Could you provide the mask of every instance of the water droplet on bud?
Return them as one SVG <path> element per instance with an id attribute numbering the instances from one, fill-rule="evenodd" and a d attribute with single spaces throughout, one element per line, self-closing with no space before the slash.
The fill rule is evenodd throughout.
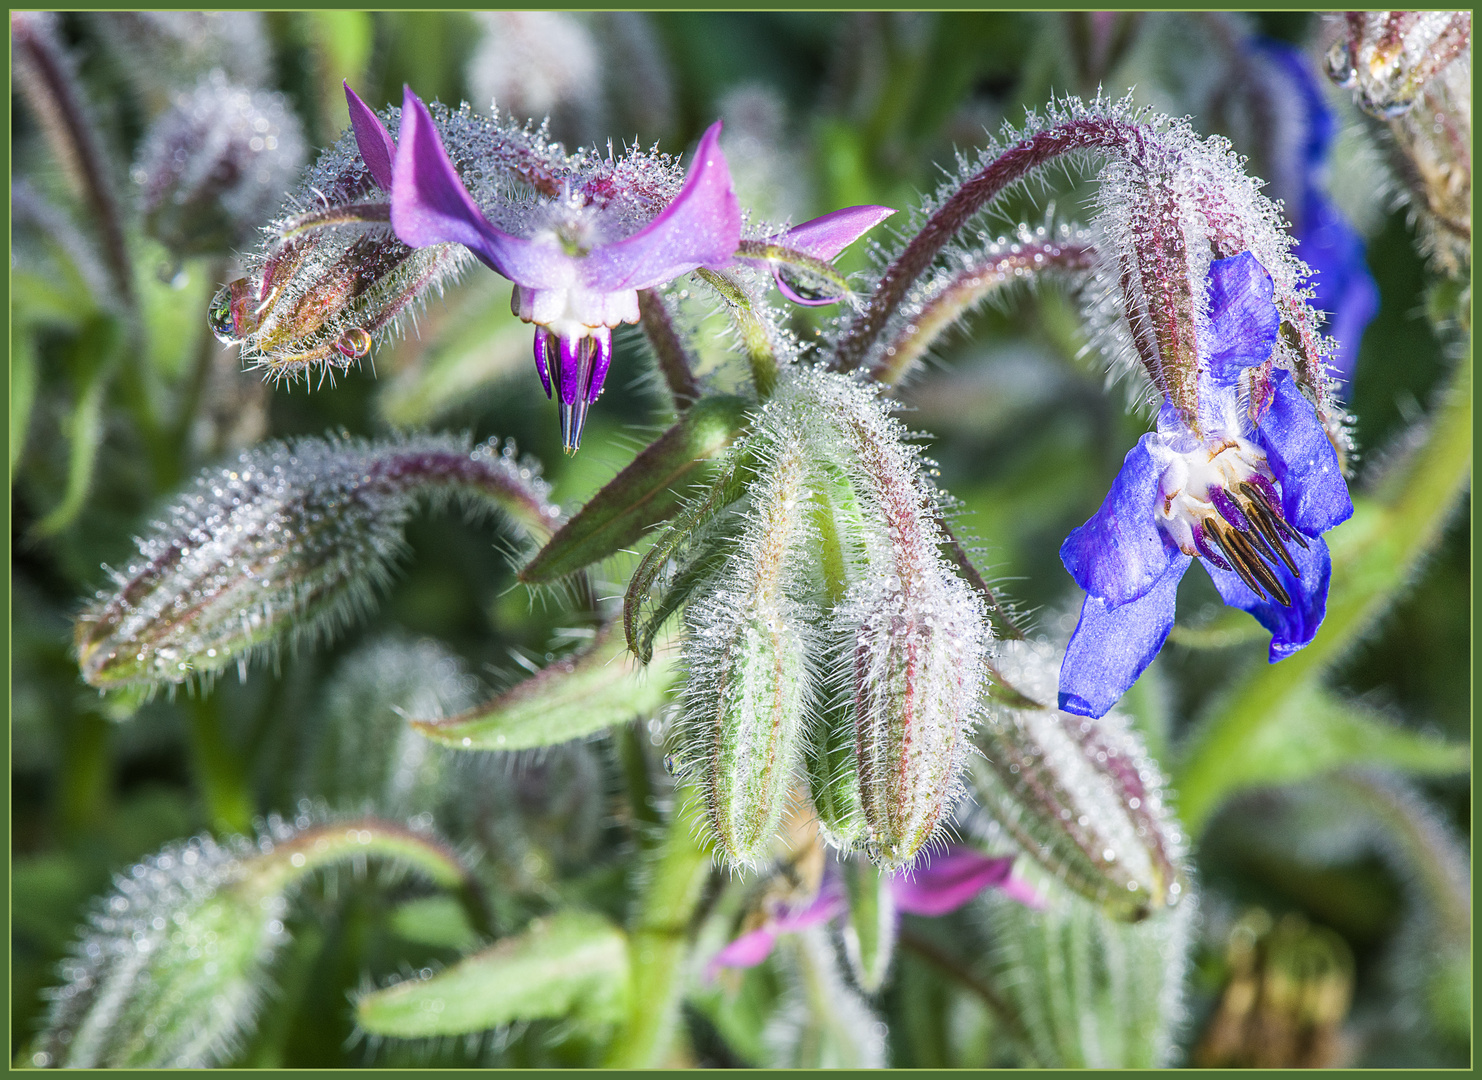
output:
<path id="1" fill-rule="evenodd" d="M 343 332 L 334 344 L 335 351 L 350 359 L 358 359 L 367 355 L 371 348 L 372 342 L 371 335 L 363 329 L 356 327 Z"/>

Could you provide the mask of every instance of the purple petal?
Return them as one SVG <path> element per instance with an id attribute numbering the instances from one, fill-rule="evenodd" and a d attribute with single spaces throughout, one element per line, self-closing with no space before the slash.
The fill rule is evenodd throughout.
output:
<path id="1" fill-rule="evenodd" d="M 1266 362 L 1275 344 L 1280 318 L 1273 301 L 1274 286 L 1268 273 L 1249 251 L 1233 257 L 1214 261 L 1208 274 L 1209 329 L 1203 345 L 1210 378 L 1216 386 L 1230 385 L 1244 369 Z"/>
<path id="2" fill-rule="evenodd" d="M 741 214 L 726 160 L 719 144 L 720 122 L 716 122 L 703 135 L 681 192 L 660 215 L 639 232 L 623 240 L 594 248 L 581 262 L 585 287 L 604 292 L 651 288 L 701 266 L 722 265 L 731 259 L 740 241 Z"/>
<path id="3" fill-rule="evenodd" d="M 1156 435 L 1147 434 L 1128 453 L 1100 509 L 1085 524 L 1071 532 L 1060 549 L 1061 560 L 1078 585 L 1111 609 L 1143 596 L 1167 571 L 1171 562 L 1179 553 L 1176 545 L 1157 524 L 1154 515 L 1161 471 L 1150 450 Z"/>
<path id="4" fill-rule="evenodd" d="M 763 962 L 775 947 L 777 932 L 769 925 L 765 925 L 733 940 L 712 958 L 707 965 L 707 980 L 713 980 L 721 967 L 753 967 Z"/>
<path id="5" fill-rule="evenodd" d="M 1032 886 L 1022 879 L 1011 876 L 1000 888 L 1004 895 L 1034 910 L 1043 910 L 1046 906 L 1045 898 Z"/>
<path id="6" fill-rule="evenodd" d="M 495 271 L 521 286 L 535 289 L 568 287 L 576 280 L 575 259 L 566 255 L 557 245 L 536 243 L 504 233 L 488 222 L 464 186 L 440 140 L 430 114 L 423 102 L 407 87 L 404 97 L 400 134 L 393 169 L 391 220 L 399 240 L 417 249 L 439 243 L 458 243 L 465 246 Z"/>
<path id="7" fill-rule="evenodd" d="M 924 916 L 941 916 L 961 907 L 986 888 L 1005 885 L 1015 862 L 1015 856 L 991 857 L 965 847 L 953 845 L 946 854 L 933 857 L 929 864 L 917 867 L 908 874 L 898 873 L 892 876 L 890 887 L 897 906 L 901 911 Z"/>
<path id="8" fill-rule="evenodd" d="M 896 211 L 884 206 L 863 205 L 841 209 L 811 220 L 770 238 L 768 242 L 792 249 L 824 261 L 831 261 L 856 240 Z"/>
<path id="9" fill-rule="evenodd" d="M 1352 516 L 1353 505 L 1331 441 L 1312 404 L 1304 397 L 1289 372 L 1282 370 L 1273 372 L 1273 390 L 1268 409 L 1257 425 L 1256 436 L 1267 455 L 1272 472 L 1281 485 L 1282 511 L 1288 522 L 1309 537 L 1315 537 Z"/>
<path id="10" fill-rule="evenodd" d="M 1153 659 L 1168 636 L 1174 620 L 1178 584 L 1192 559 L 1176 552 L 1162 577 L 1140 598 L 1110 610 L 1095 595 L 1087 596 L 1061 668 L 1059 683 L 1059 706 L 1063 711 L 1098 719 L 1111 709 Z"/>
<path id="11" fill-rule="evenodd" d="M 1268 658 L 1272 664 L 1291 655 L 1311 642 L 1324 617 L 1331 572 L 1331 562 L 1326 544 L 1321 538 L 1310 541 L 1307 550 L 1291 543 L 1286 546 L 1302 574 L 1299 580 L 1279 563 L 1273 570 L 1292 600 L 1292 605 L 1287 607 L 1255 594 L 1235 573 L 1205 565 L 1225 604 L 1249 611 L 1272 635 Z"/>
<path id="12" fill-rule="evenodd" d="M 384 190 L 390 194 L 393 184 L 393 164 L 396 153 L 396 146 L 385 127 L 373 111 L 351 90 L 346 80 L 344 86 L 350 119 L 359 151 L 373 179 Z"/>

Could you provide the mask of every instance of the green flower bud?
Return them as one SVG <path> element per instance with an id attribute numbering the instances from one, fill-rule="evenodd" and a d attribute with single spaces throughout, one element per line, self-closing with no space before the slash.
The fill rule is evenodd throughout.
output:
<path id="1" fill-rule="evenodd" d="M 1015 641 L 1002 644 L 997 666 L 1009 683 L 1028 696 L 1011 703 L 989 698 L 988 719 L 977 738 L 984 756 L 973 761 L 971 786 L 976 800 L 1020 847 L 1071 890 L 1099 905 L 1114 918 L 1135 921 L 1179 904 L 1188 886 L 1182 867 L 1184 843 L 1180 828 L 1164 801 L 1164 779 L 1125 718 L 1114 712 L 1097 721 L 1035 705 L 1035 701 L 1055 701 L 1059 653 L 1047 644 Z"/>
<path id="2" fill-rule="evenodd" d="M 402 529 L 421 495 L 459 495 L 481 505 L 498 507 L 527 535 L 544 536 L 556 523 L 560 512 L 546 500 L 546 487 L 530 467 L 486 444 L 470 453 L 464 440 L 428 436 L 375 444 L 346 438 L 271 444 L 243 453 L 233 465 L 205 472 L 140 544 L 142 559 L 114 577 L 119 591 L 102 594 L 77 622 L 75 640 L 84 679 L 97 687 L 180 682 L 236 664 L 244 673 L 249 656 L 285 639 L 313 641 L 371 601 L 374 588 L 386 582 L 391 561 L 400 552 Z"/>
<path id="3" fill-rule="evenodd" d="M 781 821 L 801 757 L 805 713 L 812 691 L 807 611 L 794 600 L 799 552 L 808 540 L 805 513 L 805 457 L 796 441 L 778 446 L 752 489 L 751 507 L 726 574 L 691 602 L 685 660 L 690 677 L 683 693 L 682 734 L 675 756 L 678 767 L 696 778 L 711 829 L 728 861 L 751 866 L 766 858 Z"/>

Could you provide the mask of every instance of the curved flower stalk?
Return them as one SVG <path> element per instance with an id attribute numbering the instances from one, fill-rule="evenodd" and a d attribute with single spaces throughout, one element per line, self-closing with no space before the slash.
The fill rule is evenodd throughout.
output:
<path id="1" fill-rule="evenodd" d="M 60 969 L 63 985 L 54 992 L 46 1028 L 27 1055 L 32 1065 L 74 1067 L 197 1068 L 222 1064 L 252 1030 L 266 995 L 263 988 L 268 962 L 290 939 L 285 923 L 294 891 L 318 868 L 375 857 L 446 888 L 462 889 L 472 881 L 458 858 L 436 837 L 387 822 L 361 818 L 325 822 L 304 811 L 292 823 L 272 816 L 255 840 L 238 836 L 220 844 L 205 836 L 168 847 L 117 878 L 114 890 L 95 910 L 80 941 Z"/>
<path id="2" fill-rule="evenodd" d="M 464 439 L 425 436 L 375 444 L 346 439 L 269 444 L 244 453 L 232 465 L 203 473 L 140 544 L 141 560 L 114 576 L 117 592 L 104 594 L 77 620 L 75 641 L 84 678 L 98 688 L 179 683 L 235 665 L 244 672 L 250 656 L 282 640 L 313 640 L 369 604 L 374 589 L 388 580 L 390 563 L 400 550 L 402 529 L 421 496 L 462 496 L 473 504 L 500 508 L 521 532 L 543 538 L 558 521 L 560 510 L 547 500 L 547 487 L 533 467 L 486 444 L 470 452 Z"/>
<path id="3" fill-rule="evenodd" d="M 1289 370 L 1323 413 L 1330 407 L 1327 357 L 1332 345 L 1321 336 L 1304 287 L 1309 269 L 1289 252 L 1293 243 L 1277 207 L 1265 198 L 1222 138 L 1200 138 L 1187 123 L 1135 110 L 1129 102 L 1065 98 L 1041 116 L 1031 112 L 1021 129 L 1010 127 L 973 160 L 960 159 L 958 174 L 922 205 L 906 234 L 912 236 L 881 274 L 866 306 L 838 326 L 832 368 L 847 371 L 875 366 L 898 328 L 910 325 L 922 312 L 912 295 L 919 281 L 983 211 L 1005 192 L 1068 157 L 1101 159 L 1096 198 L 1097 270 L 1084 302 L 1088 318 L 1118 372 L 1141 370 L 1156 391 L 1196 426 L 1200 409 L 1197 373 L 1206 360 L 1199 351 L 1200 333 L 1207 319 L 1202 295 L 1210 261 L 1252 251 L 1273 279 L 1275 304 L 1286 328 L 1276 346 L 1276 364 Z"/>
<path id="4" fill-rule="evenodd" d="M 621 162 L 579 154 L 566 160 L 542 193 L 548 197 L 535 206 L 515 205 L 483 176 L 484 162 L 469 171 L 479 197 L 469 191 L 428 107 L 407 87 L 396 141 L 375 113 L 346 87 L 356 139 L 369 170 L 391 197 L 391 222 L 400 240 L 417 249 L 451 242 L 465 247 L 489 267 L 516 284 L 512 305 L 519 318 L 536 326 L 535 361 L 547 393 L 558 398 L 564 448 L 577 450 L 587 410 L 600 394 L 612 356 L 612 328 L 640 321 L 639 294 L 699 268 L 724 269 L 738 255 L 767 263 L 790 262 L 829 278 L 825 262 L 892 211 L 876 207 L 852 208 L 787 231 L 754 252 L 741 252 L 743 217 L 719 143 L 719 123 L 707 129 L 681 185 L 668 159 L 632 153 Z M 779 284 L 798 296 L 779 271 Z"/>
<path id="5" fill-rule="evenodd" d="M 1333 446 L 1318 415 L 1289 372 L 1270 363 L 1281 317 L 1272 301 L 1272 281 L 1252 253 L 1212 263 L 1208 275 L 1208 320 L 1197 345 L 1208 366 L 1196 369 L 1198 413 L 1191 419 L 1170 400 L 1160 412 L 1157 432 L 1146 435 L 1130 453 L 1099 512 L 1068 537 L 1060 553 L 1068 572 L 1088 594 L 1061 671 L 1060 708 L 1095 718 L 1109 710 L 1158 652 L 1171 629 L 1178 583 L 1194 559 L 1202 559 L 1226 603 L 1251 612 L 1272 634 L 1270 658 L 1273 663 L 1305 646 L 1315 634 L 1325 611 L 1330 565 L 1322 534 L 1352 515 L 1352 506 Z"/>

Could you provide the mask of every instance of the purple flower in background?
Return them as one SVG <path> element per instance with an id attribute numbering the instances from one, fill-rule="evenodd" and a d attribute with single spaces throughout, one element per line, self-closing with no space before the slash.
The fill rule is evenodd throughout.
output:
<path id="1" fill-rule="evenodd" d="M 908 872 L 898 872 L 890 876 L 889 892 L 896 912 L 935 917 L 957 910 L 987 888 L 996 887 L 1014 899 L 1034 908 L 1044 903 L 1029 885 L 1011 875 L 1015 856 L 993 857 L 961 845 L 951 845 L 946 852 Z M 713 979 L 722 967 L 753 967 L 767 959 L 780 935 L 825 923 L 846 912 L 849 906 L 842 881 L 837 874 L 828 874 L 816 898 L 804 905 L 775 912 L 759 927 L 735 938 L 709 961 L 706 977 Z"/>
<path id="2" fill-rule="evenodd" d="M 512 304 L 518 317 L 535 325 L 534 360 L 547 393 L 558 398 L 564 448 L 570 453 L 577 449 L 588 408 L 600 395 L 612 356 L 612 328 L 639 321 L 638 293 L 701 267 L 724 269 L 733 265 L 741 239 L 742 216 L 719 140 L 720 122 L 711 126 L 702 137 L 682 188 L 666 207 L 635 230 L 632 215 L 572 184 L 527 216 L 526 236 L 497 228 L 475 202 L 456 171 L 426 106 L 408 87 L 405 91 L 398 142 L 393 140 L 377 116 L 346 86 L 350 115 L 360 153 L 374 180 L 390 193 L 392 225 L 400 241 L 414 248 L 457 242 L 515 285 Z M 828 260 L 893 211 L 878 207 L 855 207 L 801 225 L 767 241 Z M 804 303 L 781 280 L 777 281 L 787 295 Z"/>
<path id="3" fill-rule="evenodd" d="M 1194 559 L 1202 559 L 1225 603 L 1249 611 L 1272 635 L 1268 659 L 1274 663 L 1308 644 L 1324 617 L 1331 563 L 1321 534 L 1350 517 L 1352 506 L 1333 446 L 1316 412 L 1287 371 L 1267 365 L 1280 325 L 1271 278 L 1249 252 L 1212 263 L 1208 277 L 1209 322 L 1200 332 L 1199 415 L 1196 429 L 1169 403 L 1160 410 L 1157 432 L 1146 434 L 1128 454 L 1101 508 L 1085 525 L 1073 531 L 1060 549 L 1063 564 L 1087 594 L 1060 673 L 1060 708 L 1094 718 L 1105 714 L 1151 662 L 1172 628 L 1178 583 Z"/>
<path id="4" fill-rule="evenodd" d="M 1366 265 L 1364 241 L 1325 193 L 1325 177 L 1337 125 L 1314 72 L 1315 62 L 1296 47 L 1270 39 L 1257 39 L 1250 47 L 1288 80 L 1301 107 L 1303 136 L 1298 152 L 1296 189 L 1288 199 L 1287 212 L 1292 216 L 1297 255 L 1314 270 L 1312 307 L 1327 314 L 1326 331 L 1338 344 L 1331 361 L 1333 373 L 1346 395 L 1351 381 L 1363 332 L 1378 310 L 1378 289 Z"/>

